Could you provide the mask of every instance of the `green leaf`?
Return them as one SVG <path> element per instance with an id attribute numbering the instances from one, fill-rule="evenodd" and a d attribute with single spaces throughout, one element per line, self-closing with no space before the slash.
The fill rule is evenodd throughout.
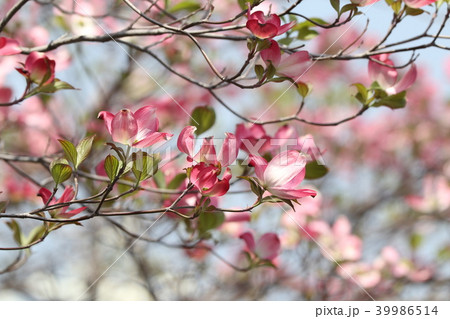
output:
<path id="1" fill-rule="evenodd" d="M 27 245 L 32 243 L 41 238 L 46 234 L 47 230 L 47 229 L 43 224 L 32 229 L 28 235 L 24 240 L 24 241 L 23 245 Z"/>
<path id="2" fill-rule="evenodd" d="M 367 101 L 368 97 L 368 91 L 366 87 L 363 84 L 359 83 L 355 83 L 351 85 L 354 86 L 355 86 L 357 90 L 358 93 L 355 96 L 361 103 L 365 105 Z"/>
<path id="3" fill-rule="evenodd" d="M 277 269 L 276 265 L 272 263 L 272 261 L 265 259 L 260 260 L 254 267 L 256 268 L 257 267 L 268 267 L 272 268 Z"/>
<path id="4" fill-rule="evenodd" d="M 187 178 L 187 175 L 185 173 L 181 173 L 179 174 L 178 174 L 171 180 L 167 186 L 168 189 L 176 189 L 181 186 L 182 182 Z"/>
<path id="5" fill-rule="evenodd" d="M 258 52 L 268 48 L 272 45 L 271 44 L 270 40 L 266 39 L 257 39 L 257 46 L 256 51 L 258 51 Z"/>
<path id="6" fill-rule="evenodd" d="M 379 99 L 374 103 L 370 106 L 378 107 L 376 106 L 386 106 L 392 109 L 396 109 L 405 107 L 406 105 L 406 91 L 404 91 L 394 95 L 390 95 L 383 98 Z"/>
<path id="7" fill-rule="evenodd" d="M 53 93 L 60 90 L 75 90 L 75 88 L 71 85 L 65 82 L 58 79 L 53 79 L 55 80 L 51 83 L 38 88 L 39 93 Z"/>
<path id="8" fill-rule="evenodd" d="M 159 188 L 166 188 L 166 183 L 164 173 L 163 175 L 162 171 L 158 171 L 153 177 L 153 181 L 154 181 L 158 189 Z"/>
<path id="9" fill-rule="evenodd" d="M 281 199 L 276 196 L 272 195 L 271 196 L 267 196 L 261 199 L 261 203 L 279 203 L 284 202 Z"/>
<path id="10" fill-rule="evenodd" d="M 420 246 L 423 241 L 423 236 L 417 233 L 412 233 L 410 237 L 410 247 L 414 250 L 415 250 Z"/>
<path id="11" fill-rule="evenodd" d="M 320 165 L 317 161 L 313 161 L 306 164 L 306 170 L 305 179 L 309 179 L 309 180 L 313 179 L 317 179 L 322 177 L 326 175 L 327 174 L 329 170 L 328 169 L 325 165 Z"/>
<path id="12" fill-rule="evenodd" d="M 262 197 L 264 193 L 264 190 L 259 183 L 258 179 L 254 177 L 246 176 L 238 176 L 237 178 L 243 179 L 249 182 L 252 192 L 261 200 Z"/>
<path id="13" fill-rule="evenodd" d="M 116 177 L 119 171 L 121 165 L 118 159 L 113 155 L 109 155 L 105 158 L 104 165 L 104 166 L 106 173 L 111 181 L 113 181 Z"/>
<path id="14" fill-rule="evenodd" d="M 63 150 L 65 154 L 66 159 L 75 166 L 76 166 L 77 160 L 77 150 L 73 144 L 70 141 L 62 139 L 58 139 L 58 140 L 63 148 Z"/>
<path id="15" fill-rule="evenodd" d="M 218 228 L 224 221 L 225 220 L 225 216 L 223 212 L 202 212 L 199 217 L 198 222 L 198 229 L 200 233 L 201 234 L 202 234 L 212 229 Z"/>
<path id="16" fill-rule="evenodd" d="M 415 16 L 421 15 L 421 14 L 425 12 L 425 11 L 419 8 L 412 8 L 408 6 L 406 6 L 406 12 L 405 10 L 406 15 Z"/>
<path id="17" fill-rule="evenodd" d="M 57 185 L 62 183 L 70 178 L 72 174 L 72 169 L 68 163 L 67 160 L 63 159 L 53 161 L 50 165 L 50 169 L 51 173 L 53 179 Z"/>
<path id="18" fill-rule="evenodd" d="M 340 7 L 340 0 L 330 0 L 330 3 L 334 10 L 338 13 L 339 13 Z"/>
<path id="19" fill-rule="evenodd" d="M 302 28 L 298 29 L 297 39 L 306 41 L 309 40 L 310 40 L 318 36 L 320 34 L 315 30 L 311 29 L 307 27 Z"/>
<path id="20" fill-rule="evenodd" d="M 272 79 L 275 74 L 276 74 L 276 70 L 274 66 L 270 63 L 266 70 L 266 76 L 268 80 Z"/>
<path id="21" fill-rule="evenodd" d="M 306 83 L 302 82 L 298 82 L 296 83 L 297 87 L 297 90 L 300 95 L 304 98 L 308 95 L 310 91 L 310 87 Z"/>
<path id="22" fill-rule="evenodd" d="M 261 80 L 262 79 L 264 75 L 264 71 L 265 71 L 263 66 L 258 64 L 256 64 L 254 68 L 256 74 L 258 78 L 258 80 Z"/>
<path id="23" fill-rule="evenodd" d="M 339 13 L 339 17 L 346 12 L 353 10 L 355 10 L 357 7 L 357 5 L 352 3 L 350 4 L 344 5 L 341 9 Z"/>
<path id="24" fill-rule="evenodd" d="M 154 175 L 158 169 L 158 165 L 159 161 L 156 157 L 145 152 L 140 151 L 132 154 L 133 163 L 132 166 L 132 171 L 138 182 L 145 180 Z"/>
<path id="25" fill-rule="evenodd" d="M 86 159 L 90 152 L 92 148 L 93 141 L 95 137 L 95 135 L 91 135 L 93 136 L 86 137 L 79 142 L 76 148 L 77 154 L 78 152 L 78 157 L 76 161 L 75 167 L 78 168 L 79 165 Z"/>
<path id="26" fill-rule="evenodd" d="M 440 259 L 438 260 L 446 261 L 450 260 L 450 246 L 446 246 L 446 247 L 441 248 L 438 252 L 437 257 Z"/>
<path id="27" fill-rule="evenodd" d="M 195 133 L 199 135 L 211 128 L 214 125 L 216 117 L 214 109 L 208 106 L 202 106 L 194 109 L 191 115 L 191 120 L 190 125 L 194 125 L 197 129 Z"/>
<path id="28" fill-rule="evenodd" d="M 278 43 L 283 45 L 288 46 L 292 43 L 294 39 L 289 37 L 288 37 L 278 40 Z"/>
<path id="29" fill-rule="evenodd" d="M 23 245 L 23 235 L 20 226 L 15 220 L 11 220 L 11 221 L 6 222 L 7 226 L 11 229 L 13 233 L 13 237 L 17 244 L 21 246 Z"/>
<path id="30" fill-rule="evenodd" d="M 191 12 L 197 10 L 201 8 L 201 5 L 197 2 L 199 1 L 190 0 L 187 0 L 180 2 L 175 5 L 167 10 L 168 12 L 173 13 L 179 12 L 182 11 L 186 11 Z"/>

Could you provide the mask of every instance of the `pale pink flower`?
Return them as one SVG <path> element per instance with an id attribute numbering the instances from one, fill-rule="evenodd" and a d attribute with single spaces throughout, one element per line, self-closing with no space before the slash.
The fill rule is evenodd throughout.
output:
<path id="1" fill-rule="evenodd" d="M 155 144 L 163 140 L 169 140 L 174 134 L 158 132 L 159 122 L 155 115 L 155 108 L 151 106 L 145 106 L 134 112 L 124 108 L 114 115 L 112 113 L 105 111 L 99 113 L 98 118 L 103 119 L 109 133 L 111 134 L 113 141 L 123 144 L 139 148 L 144 148 Z"/>
<path id="2" fill-rule="evenodd" d="M 271 194 L 284 199 L 295 199 L 308 196 L 316 196 L 316 191 L 309 189 L 295 189 L 303 180 L 305 176 L 306 157 L 297 151 L 287 151 L 279 154 L 272 159 L 269 164 L 262 156 L 250 155 L 250 164 L 255 167 L 255 173 L 261 184 Z"/>
<path id="3" fill-rule="evenodd" d="M 236 126 L 236 137 L 241 149 L 250 154 L 258 154 L 262 155 L 268 151 L 269 151 L 271 147 L 270 142 L 271 138 L 266 132 L 263 126 L 258 124 L 248 123 L 241 123 Z"/>
<path id="4" fill-rule="evenodd" d="M 377 2 L 380 0 L 351 0 L 351 2 L 360 6 L 366 6 Z"/>
<path id="5" fill-rule="evenodd" d="M 276 70 L 276 74 L 282 76 L 292 78 L 296 80 L 304 74 L 308 70 L 309 64 L 311 61 L 308 51 L 300 51 L 290 54 L 291 55 L 286 54 L 282 55 L 280 48 L 277 42 L 273 40 L 269 40 L 271 41 L 270 47 L 265 49 L 261 51 L 261 56 L 266 65 L 268 65 L 271 63 Z"/>
<path id="6" fill-rule="evenodd" d="M 222 167 L 228 167 L 236 160 L 239 147 L 238 142 L 234 134 L 230 133 L 225 133 L 226 135 L 218 155 L 216 155 L 216 149 L 212 137 L 205 138 L 201 147 L 198 153 L 194 155 L 195 140 L 194 135 L 196 128 L 193 126 L 187 126 L 180 133 L 177 143 L 178 149 L 182 152 L 188 155 L 188 161 L 194 161 L 198 163 L 202 162 L 218 166 L 219 162 Z"/>
<path id="7" fill-rule="evenodd" d="M 371 57 L 372 59 L 377 60 L 385 64 L 387 64 L 383 65 L 373 61 L 369 61 L 368 69 L 369 75 L 372 81 L 377 81 L 380 86 L 390 95 L 396 94 L 406 90 L 414 83 L 417 77 L 417 70 L 415 64 L 412 64 L 408 72 L 399 80 L 398 75 L 397 69 L 386 65 L 395 66 L 389 58 L 389 54 L 382 54 Z"/>
<path id="8" fill-rule="evenodd" d="M 0 56 L 11 55 L 17 54 L 21 52 L 20 46 L 18 41 L 5 37 L 0 37 Z"/>
<path id="9" fill-rule="evenodd" d="M 424 180 L 423 191 L 423 196 L 412 195 L 405 198 L 407 204 L 412 208 L 420 212 L 427 213 L 427 212 L 440 211 L 438 212 L 444 211 L 450 207 L 450 187 L 448 182 L 445 177 L 441 176 L 434 177 L 432 176 L 426 176 Z"/>
<path id="10" fill-rule="evenodd" d="M 321 228 L 317 228 L 318 236 L 318 240 L 325 248 L 322 252 L 326 258 L 337 261 L 356 261 L 360 259 L 362 254 L 362 242 L 360 238 L 351 233 L 351 226 L 349 221 L 345 216 L 340 216 L 331 228 L 323 223 L 321 224 Z"/>
<path id="11" fill-rule="evenodd" d="M 254 237 L 251 232 L 245 232 L 238 237 L 243 239 L 246 244 L 248 252 L 249 252 L 257 256 L 258 258 L 266 260 L 271 260 L 277 257 L 280 251 L 280 240 L 277 234 L 273 233 L 266 233 L 259 238 L 256 243 Z"/>
<path id="12" fill-rule="evenodd" d="M 408 6 L 414 8 L 419 8 L 433 3 L 437 1 L 438 0 L 404 0 L 404 3 Z"/>

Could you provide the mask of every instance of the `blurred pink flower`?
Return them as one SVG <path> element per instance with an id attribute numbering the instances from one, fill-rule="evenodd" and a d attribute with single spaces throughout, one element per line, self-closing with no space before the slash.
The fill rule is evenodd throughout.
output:
<path id="1" fill-rule="evenodd" d="M 260 237 L 256 243 L 253 234 L 250 232 L 245 232 L 239 236 L 246 244 L 248 251 L 253 254 L 260 258 L 260 259 L 271 260 L 277 257 L 280 251 L 280 240 L 277 234 L 273 233 L 266 233 Z"/>
<path id="2" fill-rule="evenodd" d="M 266 132 L 263 126 L 261 125 L 250 123 L 241 123 L 236 126 L 236 137 L 238 141 L 240 149 L 241 149 L 250 154 L 258 155 L 262 155 L 268 151 L 269 151 L 271 147 L 270 142 L 271 138 Z"/>
<path id="3" fill-rule="evenodd" d="M 273 40 L 269 40 L 271 41 L 270 47 L 265 49 L 261 51 L 261 57 L 267 66 L 271 63 L 276 70 L 277 75 L 291 78 L 297 81 L 308 69 L 309 63 L 311 60 L 308 51 L 301 51 L 295 52 L 289 55 L 282 55 L 280 48 L 277 42 Z"/>
<path id="4" fill-rule="evenodd" d="M 419 8 L 424 6 L 427 5 L 431 4 L 437 1 L 438 0 L 404 0 L 405 4 L 410 7 L 415 8 Z"/>
<path id="5" fill-rule="evenodd" d="M 58 209 L 51 210 L 51 215 L 55 218 L 70 218 L 80 213 L 86 209 L 86 207 L 81 207 L 67 212 L 68 206 L 66 206 Z M 53 198 L 48 205 L 52 205 L 69 202 L 74 198 L 75 194 L 74 190 L 72 186 L 66 186 L 65 190 L 59 199 Z M 51 197 L 52 193 L 51 191 L 45 188 L 41 188 L 37 195 L 41 197 L 44 204 L 48 204 L 47 203 Z"/>
<path id="6" fill-rule="evenodd" d="M 414 83 L 417 77 L 417 70 L 415 64 L 412 64 L 408 72 L 403 76 L 401 80 L 398 79 L 398 74 L 397 69 L 388 66 L 382 65 L 378 63 L 373 61 L 369 61 L 368 70 L 369 72 L 369 76 L 372 81 L 377 81 L 380 86 L 390 95 L 396 94 L 406 90 Z M 394 66 L 393 62 L 388 58 L 390 56 L 387 54 L 382 54 L 371 57 L 373 60 L 377 60 L 387 65 Z"/>
<path id="7" fill-rule="evenodd" d="M 424 178 L 423 192 L 423 196 L 411 195 L 405 198 L 406 203 L 412 208 L 420 212 L 429 213 L 435 211 L 444 211 L 450 207 L 450 187 L 448 182 L 444 176 L 438 176 L 434 177 L 429 175 Z"/>
<path id="8" fill-rule="evenodd" d="M 21 52 L 20 46 L 18 41 L 5 37 L 0 37 L 0 56 L 11 55 L 17 54 Z"/>

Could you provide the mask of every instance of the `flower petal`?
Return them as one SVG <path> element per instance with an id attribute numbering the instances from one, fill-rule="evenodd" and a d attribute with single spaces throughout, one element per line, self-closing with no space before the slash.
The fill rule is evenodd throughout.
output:
<path id="1" fill-rule="evenodd" d="M 255 155 L 250 155 L 249 158 L 249 164 L 255 168 L 255 172 L 259 180 L 264 183 L 264 173 L 266 169 L 268 164 L 266 160 L 263 158 L 259 156 Z"/>
<path id="2" fill-rule="evenodd" d="M 293 189 L 281 187 L 269 187 L 268 190 L 270 193 L 278 197 L 285 199 L 296 199 L 309 196 L 314 197 L 317 195 L 317 192 L 313 190 L 309 189 Z"/>
<path id="3" fill-rule="evenodd" d="M 101 111 L 98 115 L 98 118 L 104 120 L 105 124 L 110 135 L 112 135 L 112 130 L 111 125 L 112 121 L 114 118 L 114 114 L 110 113 L 112 112 L 105 111 Z"/>
<path id="4" fill-rule="evenodd" d="M 292 150 L 290 151 L 286 151 L 279 154 L 272 159 L 268 165 L 264 173 L 264 182 L 267 186 L 272 187 L 284 187 L 305 168 L 306 160 L 305 156 L 297 151 Z"/>
<path id="5" fill-rule="evenodd" d="M 64 212 L 56 215 L 55 217 L 60 218 L 69 218 L 73 217 L 77 215 L 86 209 L 88 207 L 81 207 L 70 211 Z"/>
<path id="6" fill-rule="evenodd" d="M 417 70 L 415 64 L 412 64 L 410 69 L 396 85 L 386 91 L 387 93 L 392 94 L 396 94 L 398 93 L 406 90 L 413 85 L 417 77 Z"/>
<path id="7" fill-rule="evenodd" d="M 49 190 L 43 187 L 39 189 L 37 196 L 39 196 L 41 197 L 44 204 L 46 204 L 50 198 L 52 194 L 53 193 Z"/>
<path id="8" fill-rule="evenodd" d="M 393 86 L 397 81 L 398 73 L 396 69 L 378 63 L 373 61 L 369 61 L 368 68 L 369 76 L 372 81 L 377 81 L 379 85 L 383 88 L 387 88 Z M 381 62 L 388 65 L 394 65 L 392 61 L 389 59 L 387 54 L 383 54 L 381 55 L 373 56 L 372 58 Z"/>
<path id="9" fill-rule="evenodd" d="M 134 112 L 134 116 L 137 122 L 138 128 L 137 137 L 136 135 L 136 140 L 141 140 L 145 138 L 152 133 L 158 131 L 159 126 L 159 122 L 155 115 L 156 111 L 156 108 L 152 106 L 145 106 Z"/>
<path id="10" fill-rule="evenodd" d="M 111 124 L 112 136 L 113 140 L 118 143 L 127 144 L 133 143 L 136 135 L 138 131 L 138 125 L 136 120 L 133 114 L 129 109 L 123 109 L 117 113 L 114 117 Z"/>
<path id="11" fill-rule="evenodd" d="M 145 137 L 145 138 L 134 143 L 131 145 L 137 148 L 142 148 L 149 147 L 156 144 L 161 141 L 165 141 L 170 140 L 173 135 L 173 134 L 161 132 L 153 132 Z"/>
<path id="12" fill-rule="evenodd" d="M 248 250 L 252 252 L 254 252 L 255 248 L 255 241 L 252 233 L 248 232 L 244 232 L 246 233 L 242 233 L 239 237 L 241 239 L 245 241 Z"/>
<path id="13" fill-rule="evenodd" d="M 277 35 L 280 35 L 286 32 L 292 28 L 296 25 L 296 22 L 294 21 L 291 22 L 283 25 L 278 28 L 278 32 Z"/>
<path id="14" fill-rule="evenodd" d="M 224 168 L 230 165 L 236 160 L 238 153 L 239 146 L 236 138 L 234 134 L 230 133 L 226 133 L 226 137 L 224 141 L 221 149 L 218 156 L 218 160 Z"/>
<path id="15" fill-rule="evenodd" d="M 196 131 L 196 127 L 192 126 L 186 126 L 181 132 L 178 138 L 177 142 L 177 146 L 180 151 L 188 155 L 188 158 L 192 158 L 194 156 L 193 151 L 194 153 L 194 143 L 195 145 L 194 132 Z"/>
<path id="16" fill-rule="evenodd" d="M 209 137 L 204 139 L 201 148 L 197 154 L 195 155 L 194 160 L 197 162 L 204 162 L 208 164 L 212 164 L 215 165 L 217 164 L 217 160 L 215 148 L 212 137 Z"/>
<path id="17" fill-rule="evenodd" d="M 270 64 L 270 61 L 274 67 L 277 68 L 281 60 L 281 51 L 279 46 L 277 42 L 273 40 L 270 40 L 271 43 L 269 47 L 265 49 L 260 52 L 261 57 L 267 66 L 268 65 Z"/>
<path id="18" fill-rule="evenodd" d="M 298 51 L 282 59 L 280 63 L 276 69 L 276 73 L 280 75 L 292 78 L 297 82 L 301 76 L 303 76 L 308 69 L 308 63 L 310 60 L 309 52 L 305 51 Z"/>
<path id="19" fill-rule="evenodd" d="M 255 254 L 262 259 L 266 259 L 269 260 L 273 259 L 279 254 L 280 248 L 281 246 L 279 237 L 274 233 L 267 233 L 263 235 L 262 235 L 260 239 L 257 241 L 255 249 Z"/>
<path id="20" fill-rule="evenodd" d="M 21 51 L 18 41 L 5 37 L 0 37 L 0 56 L 12 55 L 20 53 Z"/>
<path id="21" fill-rule="evenodd" d="M 251 20 L 247 21 L 246 26 L 255 36 L 261 39 L 272 38 L 277 35 L 278 31 L 278 28 L 274 25 L 269 23 L 267 24 L 261 24 L 256 20 Z"/>
<path id="22" fill-rule="evenodd" d="M 415 8 L 419 8 L 424 6 L 427 5 L 431 4 L 437 1 L 438 0 L 404 0 L 405 4 L 409 6 L 410 7 Z"/>

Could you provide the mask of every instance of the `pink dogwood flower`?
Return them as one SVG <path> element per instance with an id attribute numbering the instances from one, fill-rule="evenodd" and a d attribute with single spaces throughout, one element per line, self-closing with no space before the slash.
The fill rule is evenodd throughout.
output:
<path id="1" fill-rule="evenodd" d="M 62 195 L 58 200 L 54 198 L 48 203 L 49 199 L 51 198 L 52 192 L 46 188 L 41 188 L 37 195 L 41 197 L 44 204 L 54 205 L 57 204 L 69 202 L 74 198 L 75 194 L 74 190 L 72 186 L 66 186 L 66 187 Z M 52 210 L 52 217 L 57 218 L 70 218 L 80 213 L 86 209 L 86 207 L 81 207 L 73 210 L 67 211 L 69 206 L 66 206 L 61 208 Z"/>
<path id="2" fill-rule="evenodd" d="M 123 144 L 139 148 L 144 148 L 155 144 L 163 140 L 169 140 L 174 134 L 158 132 L 159 122 L 155 115 L 155 108 L 151 106 L 144 106 L 133 113 L 133 112 L 125 108 L 115 114 L 105 111 L 99 113 L 98 118 L 104 119 L 107 130 L 111 134 L 113 141 Z"/>
<path id="3" fill-rule="evenodd" d="M 23 75 L 30 81 L 39 85 L 45 85 L 49 84 L 54 80 L 55 74 L 55 61 L 49 58 L 45 54 L 38 52 L 32 52 L 27 58 L 23 68 L 17 68 L 16 70 Z"/>
<path id="4" fill-rule="evenodd" d="M 390 95 L 396 94 L 406 90 L 414 83 L 417 77 L 417 70 L 415 64 L 412 64 L 408 72 L 399 80 L 397 71 L 395 68 L 383 65 L 373 61 L 369 61 L 368 69 L 369 75 L 372 81 L 377 81 L 380 86 Z M 387 65 L 394 66 L 393 62 L 389 59 L 389 54 L 382 54 L 371 57 L 372 59 L 377 60 Z"/>
<path id="5" fill-rule="evenodd" d="M 240 148 L 249 154 L 260 154 L 262 155 L 270 150 L 271 146 L 270 142 L 271 138 L 266 132 L 263 126 L 258 124 L 248 123 L 241 123 L 236 126 L 236 137 Z"/>
<path id="6" fill-rule="evenodd" d="M 20 53 L 21 51 L 18 41 L 5 37 L 0 37 L 0 56 L 12 55 Z"/>
<path id="7" fill-rule="evenodd" d="M 303 180 L 306 172 L 305 167 L 307 162 L 306 157 L 297 151 L 292 150 L 283 152 L 274 157 L 269 163 L 262 157 L 254 155 L 250 155 L 250 164 L 255 167 L 255 173 L 261 184 L 271 194 L 284 199 L 296 199 L 308 196 L 316 197 L 317 193 L 316 191 L 309 189 L 295 189 Z"/>
<path id="8" fill-rule="evenodd" d="M 194 161 L 198 163 L 203 162 L 217 166 L 220 162 L 220 166 L 227 167 L 233 163 L 237 158 L 239 146 L 235 135 L 231 133 L 226 133 L 226 137 L 223 142 L 222 148 L 220 150 L 218 155 L 216 155 L 216 150 L 211 137 L 205 138 L 201 148 L 198 153 L 194 156 L 194 148 L 195 144 L 194 133 L 197 127 L 191 126 L 187 126 L 180 133 L 177 143 L 178 149 L 182 152 L 188 155 L 187 160 L 190 161 Z"/>
<path id="9" fill-rule="evenodd" d="M 188 155 L 187 160 L 190 162 L 195 161 L 197 164 L 187 169 L 190 180 L 199 190 L 203 195 L 213 197 L 225 195 L 229 188 L 229 182 L 232 176 L 231 171 L 228 166 L 232 164 L 237 157 L 238 151 L 238 145 L 236 137 L 231 133 L 226 133 L 226 137 L 220 150 L 218 155 L 216 155 L 216 150 L 211 137 L 204 139 L 201 148 L 198 153 L 194 156 L 194 148 L 195 144 L 194 133 L 196 129 L 194 126 L 187 126 L 180 133 L 177 143 L 178 149 L 182 152 Z M 226 168 L 221 179 L 219 177 L 224 167 Z"/>
<path id="10" fill-rule="evenodd" d="M 412 8 L 419 8 L 433 3 L 437 1 L 438 0 L 404 0 L 404 3 L 408 6 Z"/>
<path id="11" fill-rule="evenodd" d="M 284 33 L 290 29 L 295 25 L 295 21 L 282 25 L 281 24 L 281 20 L 279 16 L 275 14 L 271 14 L 266 17 L 262 11 L 257 11 L 251 14 L 249 9 L 247 14 L 248 20 L 246 26 L 255 36 L 261 39 L 273 38 Z"/>
<path id="12" fill-rule="evenodd" d="M 271 43 L 269 48 L 267 48 L 261 51 L 261 56 L 263 60 L 267 66 L 271 63 L 276 70 L 276 74 L 282 76 L 289 77 L 294 79 L 298 78 L 304 74 L 308 68 L 308 64 L 311 60 L 308 51 L 299 51 L 289 55 L 284 55 L 282 56 L 280 48 L 277 42 L 273 40 L 270 40 Z"/>
<path id="13" fill-rule="evenodd" d="M 232 176 L 229 168 L 226 169 L 221 180 L 217 177 L 222 173 L 220 168 L 212 164 L 206 164 L 205 162 L 201 162 L 190 169 L 189 177 L 191 181 L 204 196 L 216 197 L 225 195 L 230 188 L 229 182 Z"/>
<path id="14" fill-rule="evenodd" d="M 278 256 L 280 251 L 281 243 L 280 245 L 280 240 L 277 234 L 273 233 L 266 233 L 259 238 L 256 243 L 254 237 L 251 232 L 245 232 L 238 237 L 245 241 L 246 246 L 249 253 L 253 254 L 259 258 L 265 260 L 272 260 Z"/>

